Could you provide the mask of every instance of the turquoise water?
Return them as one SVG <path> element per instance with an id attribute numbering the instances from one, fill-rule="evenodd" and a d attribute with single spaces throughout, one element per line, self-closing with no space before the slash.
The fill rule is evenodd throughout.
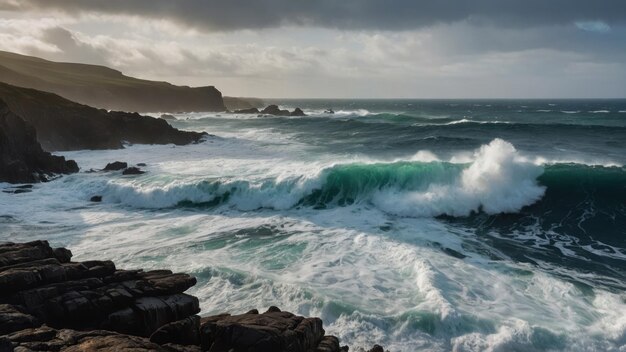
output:
<path id="1" fill-rule="evenodd" d="M 199 283 L 190 292 L 200 298 L 204 313 L 239 312 L 276 305 L 300 314 L 322 316 L 327 331 L 353 347 L 380 343 L 393 351 L 622 351 L 626 347 L 626 100 L 550 101 L 288 100 L 275 102 L 286 108 L 302 107 L 309 116 L 292 118 L 214 113 L 178 114 L 177 128 L 208 131 L 212 135 L 202 143 L 183 147 L 137 145 L 114 151 L 82 151 L 63 153 L 76 160 L 84 171 L 117 160 L 147 164 L 145 175 L 129 177 L 116 173 L 80 173 L 35 186 L 34 192 L 14 195 L 0 193 L 0 240 L 22 241 L 40 237 L 71 248 L 78 259 L 112 258 L 121 267 L 169 268 L 196 274 Z M 103 203 L 88 202 L 92 195 L 103 195 Z M 335 114 L 323 113 L 333 107 Z"/>

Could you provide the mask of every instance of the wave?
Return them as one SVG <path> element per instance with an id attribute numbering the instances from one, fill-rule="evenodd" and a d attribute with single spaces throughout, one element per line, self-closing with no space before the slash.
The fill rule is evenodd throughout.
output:
<path id="1" fill-rule="evenodd" d="M 108 183 L 104 191 L 105 200 L 146 208 L 162 208 L 176 206 L 205 206 L 228 205 L 244 211 L 262 208 L 283 209 L 298 207 L 322 208 L 355 204 L 372 204 L 389 213 L 404 216 L 434 216 L 443 214 L 462 216 L 481 210 L 487 213 L 513 212 L 540 199 L 545 189 L 535 181 L 542 171 L 540 166 L 520 160 L 515 149 L 510 143 L 497 139 L 475 151 L 472 164 L 458 164 L 436 161 L 429 162 L 405 161 L 390 163 L 360 163 L 336 165 L 319 170 L 316 174 L 281 179 L 272 177 L 256 180 L 229 178 L 212 179 L 189 183 L 173 182 L 165 185 Z"/>
<path id="2" fill-rule="evenodd" d="M 610 111 L 608 110 L 595 110 L 593 111 L 589 111 L 589 113 L 595 113 L 593 114 L 600 113 L 610 113 Z"/>
<path id="3" fill-rule="evenodd" d="M 556 212 L 553 208 L 565 208 L 582 204 L 592 199 L 596 210 L 611 206 L 624 212 L 622 201 L 626 198 L 626 170 L 622 167 L 589 166 L 577 164 L 538 165 L 520 156 L 511 144 L 503 140 L 497 139 L 473 152 L 469 163 L 442 162 L 432 153 L 417 155 L 413 159 L 386 163 L 354 163 L 329 166 L 307 174 L 285 177 L 246 178 L 228 177 L 158 183 L 149 179 L 143 183 L 137 181 L 109 180 L 102 190 L 104 201 L 118 203 L 141 208 L 200 207 L 224 206 L 244 211 L 263 209 L 285 210 L 302 208 L 319 209 L 347 206 L 375 207 L 389 214 L 406 217 L 434 217 L 442 215 L 462 217 L 480 213 L 489 215 L 520 212 L 531 205 L 539 213 Z"/>

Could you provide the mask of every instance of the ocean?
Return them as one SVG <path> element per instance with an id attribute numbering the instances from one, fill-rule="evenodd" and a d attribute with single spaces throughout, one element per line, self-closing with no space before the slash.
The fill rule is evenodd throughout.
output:
<path id="1" fill-rule="evenodd" d="M 282 108 L 302 107 L 307 117 L 278 117 L 216 113 L 175 114 L 177 128 L 211 133 L 203 143 L 186 146 L 129 145 L 123 150 L 62 152 L 65 157 L 76 160 L 83 171 L 102 168 L 111 161 L 146 163 L 144 176 L 123 176 L 119 173 L 83 172 L 36 185 L 31 193 L 0 194 L 0 241 L 50 240 L 51 244 L 71 248 L 77 260 L 112 259 L 122 268 L 166 268 L 195 275 L 199 283 L 188 292 L 199 297 L 203 314 L 227 312 L 238 313 L 275 306 L 301 315 L 322 317 L 327 333 L 339 336 L 341 344 L 368 347 L 377 342 L 391 351 L 626 351 L 626 100 L 275 100 Z M 89 202 L 93 195 L 103 195 L 103 203 Z"/>

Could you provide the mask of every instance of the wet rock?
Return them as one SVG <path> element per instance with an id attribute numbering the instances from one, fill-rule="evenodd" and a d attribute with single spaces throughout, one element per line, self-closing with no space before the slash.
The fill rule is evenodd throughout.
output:
<path id="1" fill-rule="evenodd" d="M 290 116 L 290 112 L 287 110 L 282 110 L 276 105 L 269 105 L 269 106 L 262 110 L 261 113 L 262 114 L 280 116 Z"/>
<path id="2" fill-rule="evenodd" d="M 155 331 L 150 337 L 150 341 L 160 344 L 172 343 L 182 345 L 200 345 L 200 316 L 195 315 L 188 318 L 170 323 L 164 325 Z"/>
<path id="3" fill-rule="evenodd" d="M 376 344 L 369 350 L 367 351 L 369 352 L 385 352 L 384 348 L 381 346 Z"/>
<path id="4" fill-rule="evenodd" d="M 289 115 L 294 116 L 306 116 L 306 114 L 299 108 L 295 108 L 295 110 Z"/>
<path id="5" fill-rule="evenodd" d="M 202 347 L 207 348 L 211 351 L 292 351 L 315 351 L 324 337 L 324 330 L 322 326 L 322 321 L 318 318 L 306 318 L 286 312 L 271 311 L 261 314 L 223 315 L 215 317 L 209 317 L 202 320 L 201 331 Z"/>
<path id="6" fill-rule="evenodd" d="M 0 351 L 59 351 L 70 352 L 101 351 L 166 352 L 199 352 L 200 348 L 188 346 L 182 346 L 174 344 L 168 344 L 163 346 L 152 342 L 145 338 L 115 333 L 115 332 L 101 330 L 83 331 L 64 329 L 59 330 L 44 326 L 33 329 L 27 329 L 11 334 L 4 336 L 3 341 L 0 341 Z M 9 345 L 11 349 L 2 349 L 3 342 L 7 348 Z"/>
<path id="7" fill-rule="evenodd" d="M 55 174 L 68 174 L 78 172 L 79 169 L 75 161 L 66 159 L 60 156 L 55 156 L 43 150 L 37 139 L 37 133 L 34 127 L 22 117 L 12 112 L 4 101 L 0 98 L 0 182 L 17 183 L 29 183 L 46 181 Z M 17 189 L 10 193 L 22 193 L 28 191 L 25 189 Z"/>
<path id="8" fill-rule="evenodd" d="M 24 329 L 37 327 L 41 325 L 38 320 L 38 319 L 31 315 L 24 312 L 16 306 L 5 304 L 0 304 L 0 335 L 3 335 Z"/>
<path id="9" fill-rule="evenodd" d="M 0 350 L 33 351 L 94 351 L 98 350 L 169 351 L 193 352 L 206 351 L 243 351 L 338 352 L 347 350 L 340 348 L 337 338 L 325 335 L 321 319 L 297 316 L 273 306 L 261 315 L 256 308 L 243 315 L 224 314 L 202 318 L 197 315 L 200 311 L 198 298 L 183 293 L 197 283 L 196 279 L 188 275 L 164 270 L 118 270 L 113 262 L 96 260 L 71 263 L 72 252 L 63 248 L 52 248 L 45 240 L 20 244 L 10 243 L 0 244 L 0 336 Z"/>
<path id="10" fill-rule="evenodd" d="M 125 169 L 122 174 L 125 175 L 137 175 L 144 174 L 145 172 L 136 167 L 129 167 Z"/>
<path id="11" fill-rule="evenodd" d="M 117 171 L 125 169 L 129 166 L 128 165 L 126 162 L 114 161 L 116 162 L 108 163 L 103 170 L 104 171 Z"/>
<path id="12" fill-rule="evenodd" d="M 145 163 L 137 163 L 136 166 L 141 167 L 145 167 L 148 165 Z"/>
<path id="13" fill-rule="evenodd" d="M 90 201 L 93 202 L 101 202 L 102 200 L 102 196 L 94 196 L 90 198 Z"/>

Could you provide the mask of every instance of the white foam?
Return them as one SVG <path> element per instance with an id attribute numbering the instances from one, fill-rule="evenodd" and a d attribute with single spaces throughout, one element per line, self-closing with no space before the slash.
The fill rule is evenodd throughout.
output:
<path id="1" fill-rule="evenodd" d="M 474 155 L 474 161 L 468 168 L 463 171 L 458 181 L 453 184 L 432 184 L 426 191 L 416 192 L 405 192 L 392 189 L 380 191 L 373 200 L 382 209 L 391 213 L 404 216 L 434 216 L 444 214 L 456 216 L 467 216 L 473 211 L 482 210 L 490 214 L 505 212 L 516 212 L 524 206 L 532 204 L 542 197 L 545 189 L 537 184 L 536 178 L 542 173 L 542 168 L 530 163 L 519 160 L 516 150 L 511 144 L 497 138 L 489 144 L 480 148 Z"/>

